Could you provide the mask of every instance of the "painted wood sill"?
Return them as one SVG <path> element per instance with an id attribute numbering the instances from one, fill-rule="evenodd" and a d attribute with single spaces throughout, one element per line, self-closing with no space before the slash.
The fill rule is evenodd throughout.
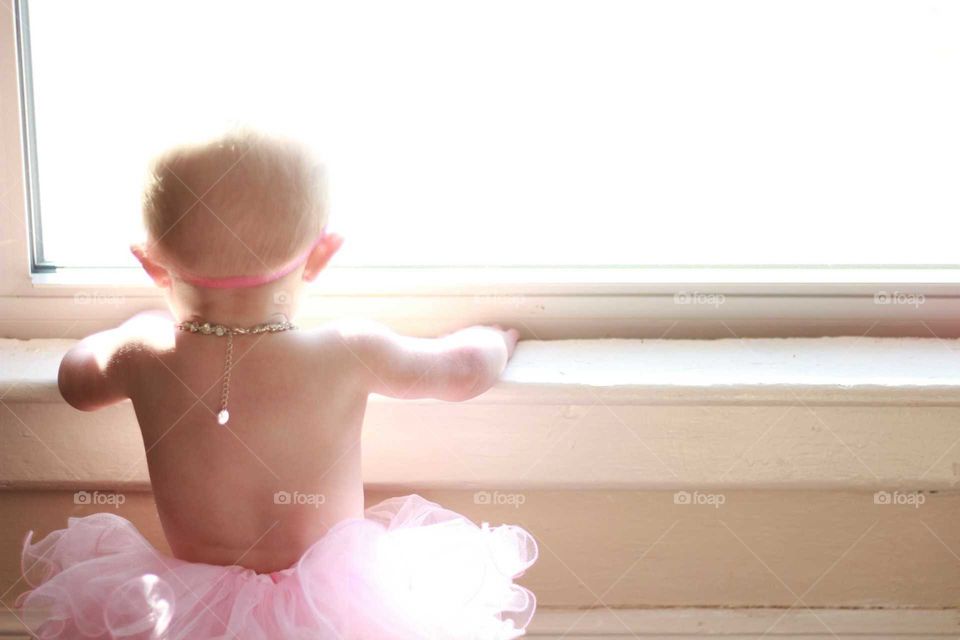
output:
<path id="1" fill-rule="evenodd" d="M 365 424 L 364 475 L 372 488 L 590 488 L 658 490 L 677 488 L 822 488 L 946 490 L 960 487 L 960 341 L 934 338 L 825 338 L 688 340 L 577 340 L 521 342 L 499 385 L 476 399 L 460 404 L 431 401 L 398 401 L 373 395 Z M 94 414 L 75 411 L 61 400 L 55 382 L 58 361 L 74 340 L 1 340 L 0 348 L 0 487 L 148 487 L 142 445 L 129 402 Z"/>

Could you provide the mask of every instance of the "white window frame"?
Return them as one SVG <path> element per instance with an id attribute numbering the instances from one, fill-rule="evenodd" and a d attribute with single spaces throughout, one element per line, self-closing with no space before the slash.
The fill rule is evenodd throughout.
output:
<path id="1" fill-rule="evenodd" d="M 499 322 L 517 326 L 526 338 L 623 337 L 723 337 L 847 335 L 960 337 L 960 269 L 910 268 L 901 269 L 841 268 L 556 268 L 368 268 L 332 266 L 307 297 L 300 322 L 307 324 L 341 316 L 373 317 L 411 334 L 434 335 L 475 322 Z M 0 44 L 0 91 L 3 95 L 0 131 L 0 337 L 77 337 L 118 323 L 136 311 L 164 305 L 161 293 L 134 269 L 72 269 L 45 271 L 33 263 L 29 212 L 34 195 L 29 176 L 32 119 L 28 111 L 29 74 L 19 74 L 24 35 L 18 27 L 22 4 L 16 0 L 5 15 Z"/>

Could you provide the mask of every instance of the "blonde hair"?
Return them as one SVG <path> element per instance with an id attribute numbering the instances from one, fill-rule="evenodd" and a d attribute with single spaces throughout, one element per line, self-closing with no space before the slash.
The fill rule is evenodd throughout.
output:
<path id="1" fill-rule="evenodd" d="M 245 129 L 203 143 L 178 146 L 160 155 L 151 165 L 143 199 L 143 217 L 148 237 L 148 253 L 166 266 L 209 277 L 262 274 L 282 265 L 306 249 L 316 238 L 327 219 L 325 169 L 312 156 L 304 145 L 292 140 L 270 136 Z"/>

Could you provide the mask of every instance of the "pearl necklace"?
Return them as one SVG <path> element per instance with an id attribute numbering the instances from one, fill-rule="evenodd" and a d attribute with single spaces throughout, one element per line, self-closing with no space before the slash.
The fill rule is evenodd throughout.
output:
<path id="1" fill-rule="evenodd" d="M 212 335 L 227 338 L 226 356 L 221 397 L 220 409 L 217 415 L 217 420 L 220 425 L 226 425 L 230 416 L 227 406 L 229 395 L 229 388 L 233 351 L 233 335 L 249 335 L 278 332 L 296 329 L 295 325 L 287 321 L 275 323 L 263 323 L 248 328 L 234 327 L 207 322 L 193 321 L 186 321 L 176 324 L 177 329 L 203 335 Z"/>

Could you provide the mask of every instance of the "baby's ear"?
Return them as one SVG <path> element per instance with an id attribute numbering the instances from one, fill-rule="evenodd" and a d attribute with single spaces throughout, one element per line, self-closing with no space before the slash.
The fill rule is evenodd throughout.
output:
<path id="1" fill-rule="evenodd" d="M 329 262 L 332 257 L 336 254 L 344 242 L 344 238 L 338 234 L 334 233 L 326 233 L 323 238 L 314 248 L 309 255 L 305 267 L 303 275 L 303 281 L 312 282 Z"/>
<path id="2" fill-rule="evenodd" d="M 131 252 L 141 265 L 145 271 L 156 285 L 161 288 L 166 288 L 170 286 L 171 281 L 169 272 L 162 266 L 148 257 L 145 246 L 142 244 L 132 244 L 130 247 Z"/>

